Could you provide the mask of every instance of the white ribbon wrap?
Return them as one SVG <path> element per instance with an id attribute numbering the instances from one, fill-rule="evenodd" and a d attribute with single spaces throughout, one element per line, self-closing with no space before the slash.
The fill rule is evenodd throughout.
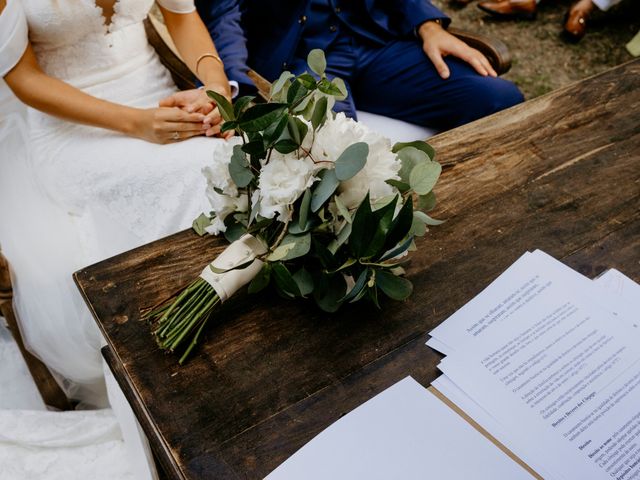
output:
<path id="1" fill-rule="evenodd" d="M 200 275 L 201 278 L 211 285 L 223 303 L 239 289 L 248 283 L 258 274 L 262 267 L 264 262 L 255 257 L 266 253 L 267 249 L 260 241 L 250 234 L 245 234 L 239 239 L 230 244 L 213 262 L 204 269 Z M 244 268 L 231 270 L 220 274 L 214 272 L 210 267 L 211 264 L 216 268 L 222 270 L 228 270 L 251 261 L 254 260 L 250 265 Z"/>

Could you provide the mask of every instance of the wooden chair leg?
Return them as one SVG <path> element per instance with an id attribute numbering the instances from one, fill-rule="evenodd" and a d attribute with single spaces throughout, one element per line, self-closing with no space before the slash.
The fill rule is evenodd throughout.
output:
<path id="1" fill-rule="evenodd" d="M 45 403 L 50 406 L 62 410 L 71 410 L 72 406 L 64 393 L 44 363 L 27 351 L 21 336 L 16 317 L 13 310 L 12 301 L 13 295 L 8 262 L 0 250 L 0 313 L 5 319 L 39 391 Z"/>

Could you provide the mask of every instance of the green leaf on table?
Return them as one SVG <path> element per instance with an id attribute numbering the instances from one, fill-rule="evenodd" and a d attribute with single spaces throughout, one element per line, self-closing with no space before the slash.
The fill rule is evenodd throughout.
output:
<path id="1" fill-rule="evenodd" d="M 316 130 L 323 125 L 326 120 L 328 102 L 327 98 L 323 96 L 316 102 L 311 119 L 312 126 L 314 130 Z"/>
<path id="2" fill-rule="evenodd" d="M 445 221 L 436 219 L 433 218 L 423 212 L 419 211 L 415 211 L 413 216 L 416 216 L 422 220 L 426 225 L 431 226 L 437 226 L 442 224 L 446 222 Z"/>
<path id="3" fill-rule="evenodd" d="M 313 191 L 311 202 L 311 208 L 312 212 L 317 212 L 334 193 L 340 183 L 337 177 L 334 169 L 324 169 L 318 176 L 322 178 Z"/>
<path id="4" fill-rule="evenodd" d="M 268 286 L 271 278 L 271 265 L 266 261 L 258 273 L 252 280 L 249 285 L 248 290 L 250 294 L 258 293 L 259 292 Z"/>
<path id="5" fill-rule="evenodd" d="M 259 132 L 266 129 L 275 122 L 279 120 L 286 112 L 287 105 L 279 103 L 265 103 L 252 106 L 245 111 L 238 121 L 241 129 L 247 132 Z"/>
<path id="6" fill-rule="evenodd" d="M 427 161 L 419 164 L 414 167 L 411 172 L 409 182 L 411 188 L 419 195 L 426 195 L 431 191 L 439 179 L 442 169 L 441 165 L 437 162 Z"/>
<path id="7" fill-rule="evenodd" d="M 287 234 L 280 243 L 266 259 L 271 262 L 285 261 L 304 256 L 310 251 L 311 243 L 311 234 L 307 232 L 307 233 L 300 235 Z"/>
<path id="8" fill-rule="evenodd" d="M 314 288 L 314 284 L 313 279 L 310 273 L 303 267 L 293 275 L 293 277 L 303 298 L 313 292 Z"/>
<path id="9" fill-rule="evenodd" d="M 245 188 L 255 178 L 249 167 L 245 152 L 242 149 L 242 145 L 234 145 L 233 152 L 229 166 L 229 172 L 232 179 L 238 188 Z"/>
<path id="10" fill-rule="evenodd" d="M 392 148 L 392 153 L 397 153 L 403 149 L 409 147 L 415 148 L 422 151 L 427 154 L 430 160 L 435 160 L 435 150 L 432 146 L 427 143 L 423 141 L 413 141 L 411 142 L 400 142 L 395 144 Z"/>
<path id="11" fill-rule="evenodd" d="M 320 49 L 314 49 L 309 52 L 307 59 L 307 62 L 311 70 L 319 76 L 323 76 L 325 72 L 327 64 L 324 52 Z"/>
<path id="12" fill-rule="evenodd" d="M 310 211 L 311 200 L 312 196 L 311 191 L 308 187 L 304 192 L 300 206 L 298 220 L 297 224 L 301 229 L 305 227 L 308 219 L 308 215 Z"/>
<path id="13" fill-rule="evenodd" d="M 420 195 L 418 199 L 418 208 L 419 210 L 427 212 L 435 208 L 436 204 L 436 194 L 432 191 L 425 195 Z"/>
<path id="14" fill-rule="evenodd" d="M 376 286 L 379 287 L 382 292 L 389 297 L 395 300 L 400 301 L 406 300 L 411 294 L 413 290 L 413 286 L 411 282 L 405 278 L 399 277 L 391 273 L 384 270 L 376 270 Z"/>
<path id="15" fill-rule="evenodd" d="M 211 225 L 211 221 L 209 217 L 203 213 L 202 213 L 193 221 L 192 226 L 193 230 L 200 236 L 204 236 L 207 232 L 206 232 L 205 228 Z"/>
<path id="16" fill-rule="evenodd" d="M 237 99 L 234 104 L 234 114 L 236 118 L 240 116 L 250 104 L 250 103 L 254 101 L 256 97 L 254 96 L 244 96 Z"/>
<path id="17" fill-rule="evenodd" d="M 399 151 L 398 158 L 401 163 L 401 167 L 398 173 L 400 177 L 400 181 L 410 185 L 410 175 L 415 166 L 421 163 L 428 162 L 429 158 L 426 153 L 413 147 L 407 147 Z"/>
<path id="18" fill-rule="evenodd" d="M 222 117 L 226 121 L 231 121 L 235 120 L 234 108 L 230 102 L 222 95 L 216 92 L 211 90 L 206 91 L 208 97 L 215 101 Z"/>
<path id="19" fill-rule="evenodd" d="M 424 221 L 420 216 L 414 215 L 418 211 L 414 212 L 411 228 L 409 234 L 411 236 L 423 237 L 427 230 L 427 225 Z"/>
<path id="20" fill-rule="evenodd" d="M 350 179 L 354 176 L 365 166 L 369 152 L 369 147 L 367 143 L 363 142 L 358 142 L 347 147 L 335 162 L 335 172 L 338 180 L 343 181 Z"/>
<path id="21" fill-rule="evenodd" d="M 279 290 L 286 296 L 293 298 L 300 295 L 300 291 L 296 282 L 291 274 L 285 265 L 279 262 L 277 262 L 272 264 L 272 275 Z"/>

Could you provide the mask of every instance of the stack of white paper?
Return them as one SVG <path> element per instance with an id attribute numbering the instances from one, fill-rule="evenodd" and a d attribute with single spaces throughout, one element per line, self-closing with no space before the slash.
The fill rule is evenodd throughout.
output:
<path id="1" fill-rule="evenodd" d="M 441 479 L 446 480 L 496 480 L 500 479 L 519 480 L 530 480 L 532 476 L 433 394 L 411 378 L 407 377 L 357 408 L 326 429 L 268 476 L 267 480 L 386 480 L 392 479 L 413 480 Z"/>
<path id="2" fill-rule="evenodd" d="M 536 251 L 523 256 L 481 293 L 433 331 L 428 345 L 447 355 L 439 367 L 445 373 L 432 384 L 544 479 L 566 480 L 577 479 L 640 480 L 640 320 L 640 286 L 613 269 L 593 282 L 542 252 Z"/>

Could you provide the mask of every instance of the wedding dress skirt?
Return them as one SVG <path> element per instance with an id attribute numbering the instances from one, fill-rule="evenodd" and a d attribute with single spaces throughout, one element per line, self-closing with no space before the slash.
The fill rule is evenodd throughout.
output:
<path id="1" fill-rule="evenodd" d="M 72 272 L 95 262 L 189 227 L 198 213 L 208 210 L 202 169 L 222 147 L 223 140 L 201 137 L 169 145 L 156 145 L 109 131 L 66 122 L 24 106 L 7 94 L 0 102 L 0 243 L 12 267 L 15 306 L 26 345 L 57 374 L 67 395 L 88 405 L 100 407 L 108 405 L 100 349 L 104 341 L 72 280 Z M 22 0 L 29 28 L 29 37 L 43 71 L 99 98 L 139 108 L 156 107 L 160 99 L 176 91 L 173 82 L 146 39 L 143 22 L 154 0 L 118 0 L 111 24 L 107 27 L 93 0 Z M 144 464 L 149 452 L 137 436 L 138 426 L 124 398 L 111 377 L 109 399 L 122 428 L 128 452 Z M 152 478 L 153 466 L 135 466 L 135 479 Z M 8 7 L 20 0 L 9 0 Z M 39 430 L 46 433 L 46 422 Z"/>

